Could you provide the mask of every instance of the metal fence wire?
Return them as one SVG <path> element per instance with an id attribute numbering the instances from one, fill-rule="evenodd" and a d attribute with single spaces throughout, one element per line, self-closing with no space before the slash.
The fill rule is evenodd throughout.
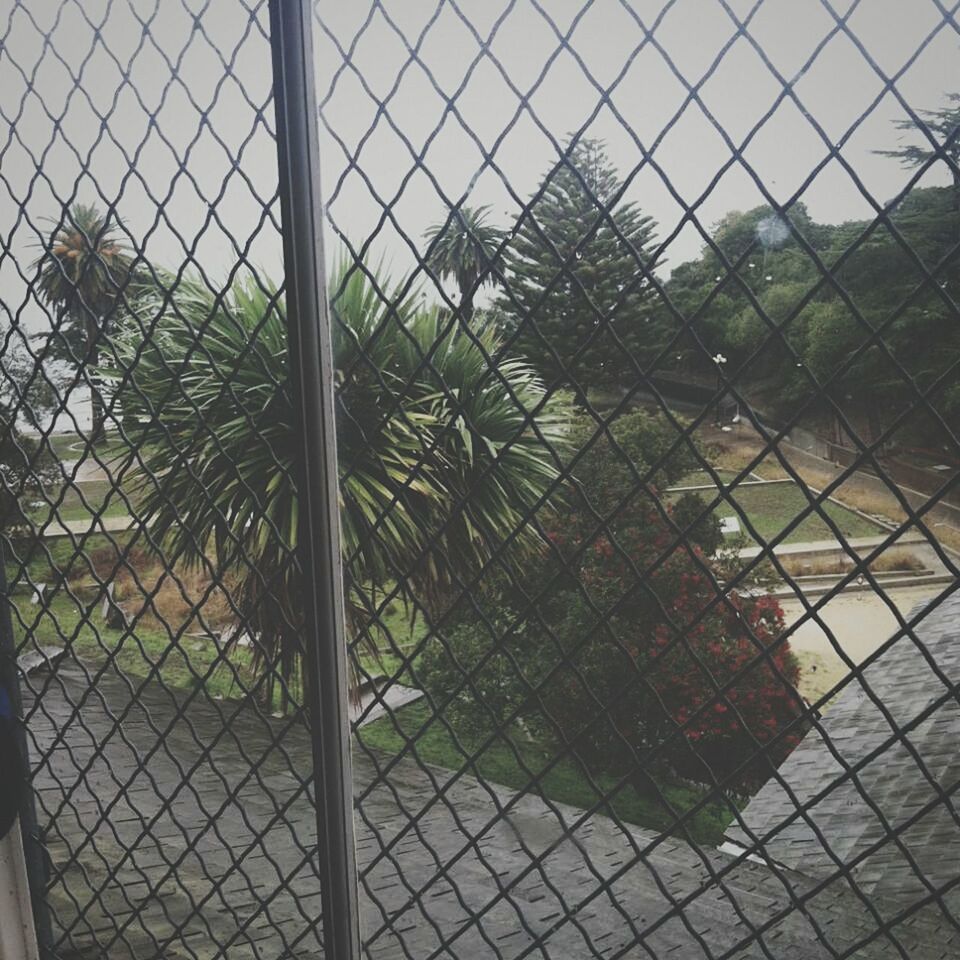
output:
<path id="1" fill-rule="evenodd" d="M 53 958 L 618 958 L 952 958 L 960 955 L 958 561 L 960 510 L 957 92 L 958 4 L 600 0 L 317 3 L 214 0 L 10 2 L 0 23 L 0 260 L 4 659 L 30 770 L 20 818 L 41 955 Z"/>

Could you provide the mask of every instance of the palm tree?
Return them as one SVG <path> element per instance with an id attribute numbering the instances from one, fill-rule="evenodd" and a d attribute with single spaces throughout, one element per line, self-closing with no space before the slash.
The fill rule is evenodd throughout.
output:
<path id="1" fill-rule="evenodd" d="M 415 308 L 416 293 L 402 299 L 386 278 L 343 261 L 334 270 L 331 283 L 338 404 L 342 415 L 338 439 L 343 550 L 354 636 L 377 632 L 366 614 L 375 591 L 396 583 L 409 599 L 441 595 L 512 537 L 514 559 L 540 549 L 544 543 L 525 517 L 558 478 L 548 445 L 562 441 L 563 421 L 530 367 L 518 359 L 489 360 L 498 353 L 495 332 L 485 325 L 469 331 L 435 308 Z M 239 573 L 238 606 L 251 631 L 259 636 L 259 666 L 268 670 L 267 689 L 279 681 L 283 702 L 299 677 L 302 625 L 293 553 L 297 540 L 298 503 L 293 480 L 296 448 L 283 301 L 274 286 L 249 277 L 235 280 L 225 295 L 218 298 L 198 277 L 172 281 L 172 298 L 155 287 L 146 287 L 136 309 L 145 324 L 157 323 L 147 342 L 118 337 L 119 366 L 114 376 L 128 375 L 131 387 L 122 394 L 126 428 L 145 457 L 140 515 L 172 553 L 201 564 L 212 555 L 219 571 Z M 525 423 L 527 412 L 542 407 L 535 419 L 540 435 Z"/>
<path id="2" fill-rule="evenodd" d="M 504 231 L 489 224 L 487 220 L 489 205 L 477 207 L 454 208 L 446 220 L 429 228 L 424 236 L 431 244 L 426 261 L 428 266 L 442 279 L 452 277 L 456 280 L 460 294 L 460 315 L 466 320 L 471 319 L 473 312 L 473 298 L 480 285 L 496 283 L 495 273 L 502 270 L 502 259 L 499 249 L 506 235 Z"/>
<path id="3" fill-rule="evenodd" d="M 75 203 L 59 221 L 53 221 L 54 229 L 49 243 L 43 246 L 44 252 L 34 266 L 40 269 L 38 288 L 41 298 L 58 311 L 59 336 L 67 345 L 72 359 L 78 358 L 85 369 L 95 371 L 98 365 L 100 340 L 116 307 L 117 297 L 127 280 L 131 259 L 115 232 L 115 225 L 94 206 Z M 91 395 L 92 439 L 96 441 L 102 436 L 104 413 L 103 397 L 92 377 L 88 377 Z M 75 334 L 82 333 L 82 341 L 71 343 Z"/>

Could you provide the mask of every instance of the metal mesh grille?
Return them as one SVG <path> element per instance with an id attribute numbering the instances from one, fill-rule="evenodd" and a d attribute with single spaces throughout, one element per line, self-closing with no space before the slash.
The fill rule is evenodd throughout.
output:
<path id="1" fill-rule="evenodd" d="M 217 557 L 183 518 L 183 537 L 173 544 L 145 520 L 148 501 L 186 507 L 169 486 L 192 476 L 201 512 L 217 508 L 213 472 L 191 458 L 201 448 L 220 460 L 218 483 L 236 484 L 250 499 L 249 525 L 263 529 L 282 557 L 290 544 L 266 511 L 267 501 L 206 418 L 187 379 L 190 369 L 205 369 L 218 388 L 205 401 L 237 415 L 254 443 L 288 471 L 289 455 L 249 412 L 258 408 L 233 371 L 244 358 L 260 376 L 260 392 L 284 396 L 285 360 L 270 364 L 268 334 L 278 294 L 266 278 L 279 270 L 277 184 L 266 4 L 178 5 L 176 10 L 137 5 L 64 3 L 46 7 L 13 4 L 3 29 L 4 209 L 9 214 L 3 252 L 5 449 L 23 457 L 5 477 L 5 496 L 27 503 L 28 514 L 6 539 L 9 606 L 20 660 L 41 664 L 21 682 L 47 888 L 52 956 L 274 956 L 318 949 L 319 915 L 309 763 L 285 747 L 305 735 L 302 714 L 280 710 L 260 695 L 277 670 L 251 671 L 254 649 L 237 585 L 247 574 L 264 576 L 248 559 L 248 542 L 228 532 Z M 235 354 L 227 355 L 215 318 L 239 278 L 268 305 Z M 164 424 L 167 462 L 152 461 L 150 451 L 133 438 L 146 417 L 179 408 Z M 89 396 L 100 397 L 106 443 L 95 443 Z M 35 416 L 41 432 L 30 437 L 12 427 Z M 155 365 L 150 394 L 142 391 L 144 364 Z M 162 337 L 180 339 L 181 353 L 159 350 Z M 186 284 L 201 308 L 181 310 Z M 120 270 L 111 255 L 116 248 L 127 261 Z M 151 306 L 134 305 L 148 288 Z"/>
<path id="2" fill-rule="evenodd" d="M 339 447 L 344 586 L 353 677 L 354 789 L 363 942 L 369 957 L 953 957 L 960 947 L 956 885 L 957 690 L 958 372 L 956 125 L 936 124 L 915 98 L 956 47 L 956 7 L 931 0 L 885 28 L 864 4 L 807 3 L 786 45 L 782 3 L 439 3 L 316 4 L 314 28 Z M 267 4 L 15 4 L 4 27 L 0 203 L 8 214 L 1 254 L 7 651 L 17 654 L 37 825 L 26 824 L 38 919 L 49 956 L 309 957 L 323 955 L 311 739 L 330 734 L 308 720 L 297 502 L 296 388 L 289 375 Z M 896 145 L 893 119 L 918 143 L 892 190 Z M 831 70 L 847 85 L 843 111 L 830 104 Z"/>
<path id="3" fill-rule="evenodd" d="M 924 641 L 913 630 L 922 617 L 901 615 L 869 564 L 910 530 L 930 534 L 928 514 L 954 487 L 949 478 L 921 503 L 909 502 L 878 456 L 906 422 L 936 423 L 952 450 L 956 439 L 935 400 L 956 369 L 945 365 L 941 380 L 918 382 L 885 339 L 906 309 L 930 292 L 950 310 L 945 271 L 953 246 L 933 265 L 916 254 L 889 214 L 926 172 L 922 165 L 893 203 L 877 201 L 843 152 L 887 89 L 911 119 L 917 114 L 852 29 L 851 18 L 823 5 L 823 31 L 793 75 L 779 70 L 753 32 L 763 4 L 741 11 L 720 3 L 714 52 L 696 73 L 676 64 L 667 33 L 685 18 L 669 4 L 648 19 L 632 5 L 509 6 L 480 18 L 461 4 L 442 4 L 418 21 L 380 3 L 351 18 L 321 15 L 321 107 L 329 148 L 328 212 L 334 232 L 358 262 L 395 236 L 416 263 L 411 276 L 443 299 L 452 325 L 464 323 L 477 289 L 490 280 L 509 319 L 490 365 L 514 349 L 536 358 L 551 392 L 572 389 L 587 424 L 578 448 L 550 450 L 557 477 L 530 519 L 548 534 L 550 576 L 530 578 L 507 560 L 518 529 L 506 529 L 484 568 L 457 579 L 445 614 L 428 595 L 412 597 L 428 627 L 412 646 L 404 646 L 389 682 L 426 687 L 428 704 L 413 724 L 401 711 L 387 713 L 395 736 L 360 737 L 374 779 L 360 760 L 358 814 L 368 832 L 360 860 L 372 932 L 366 942 L 410 956 L 773 956 L 816 955 L 941 955 L 908 919 L 925 903 L 941 908 L 931 930 L 956 927 L 948 897 L 925 877 L 902 836 L 911 824 L 891 821 L 861 782 L 847 730 L 825 727 L 819 713 L 847 684 L 861 685 L 890 725 L 877 753 L 905 748 L 946 808 L 947 828 L 957 822 L 942 779 L 901 735 L 904 716 L 889 712 L 823 615 L 833 598 L 861 581 L 890 607 L 899 628 L 888 644 Z M 677 809 L 667 788 L 643 777 L 713 710 L 738 711 L 737 682 L 763 671 L 798 710 L 770 739 L 752 739 L 764 772 L 785 794 L 773 818 L 738 810 L 745 765 L 702 762 L 694 778 L 713 787 L 688 809 Z M 815 273 L 782 316 L 773 317 L 756 289 L 756 261 L 767 261 L 761 232 L 732 254 L 702 211 L 734 171 L 746 177 Z M 743 619 L 740 606 L 765 561 L 801 607 L 790 627 L 771 637 L 747 628 L 752 652 L 736 671 L 707 662 L 689 638 L 717 612 Z M 661 621 L 666 669 L 692 669 L 707 691 L 672 716 L 677 726 L 653 746 L 623 732 L 637 717 L 621 701 L 663 696 L 655 662 L 639 667 L 630 643 L 638 589 L 650 603 L 642 615 Z M 878 904 L 877 885 L 855 870 L 875 849 L 847 853 L 820 813 L 838 792 L 881 821 L 875 847 L 894 845 L 922 880 L 906 912 Z M 797 83 L 837 37 L 851 41 L 843 55 L 863 61 L 882 83 L 873 104 L 841 132 L 828 132 L 804 102 Z M 706 581 L 702 610 L 682 611 L 658 575 L 688 543 L 695 523 L 721 502 L 758 545 L 722 572 L 691 550 L 683 560 Z M 827 260 L 797 215 L 801 199 L 832 162 L 844 170 L 873 212 L 871 220 Z M 913 268 L 910 286 L 879 322 L 866 316 L 843 284 L 843 266 L 879 234 L 903 252 Z M 791 104 L 822 145 L 821 157 L 785 197 L 756 170 L 749 146 Z M 470 291 L 457 291 L 434 253 L 476 195 L 508 207 Z M 806 306 L 827 294 L 840 300 L 854 317 L 861 335 L 828 376 L 816 376 L 790 332 Z M 751 125 L 728 132 L 706 97 L 711 78 L 744 47 L 756 56 L 776 88 Z M 900 381 L 903 412 L 867 438 L 835 387 L 872 350 Z M 854 562 L 825 592 L 809 598 L 778 550 L 809 517 L 818 517 Z M 866 467 L 908 517 L 886 529 L 874 546 L 854 548 L 829 504 Z M 805 703 L 777 654 L 806 623 L 817 623 L 844 662 L 843 679 Z M 784 443 L 817 405 L 825 404 L 854 448 L 847 465 L 812 490 L 808 460 Z M 663 144 L 691 115 L 727 148 L 693 194 L 676 189 Z M 750 372 L 772 354 L 799 370 L 807 385 L 791 416 L 775 426 L 761 421 L 750 401 Z M 629 478 L 615 494 L 586 487 L 572 495 L 583 530 L 563 543 L 549 498 L 605 450 Z M 691 229 L 712 254 L 715 273 L 699 301 L 681 301 L 656 267 Z M 717 338 L 704 322 L 714 302 L 733 290 L 750 304 L 760 329 L 733 365 L 716 364 Z M 740 490 L 775 463 L 803 496 L 780 530 L 762 533 Z M 671 458 L 691 457 L 710 490 L 699 514 L 679 526 L 658 483 Z M 758 442 L 728 477 L 692 441 L 735 409 Z M 652 181 L 676 201 L 676 225 L 642 246 L 618 211 Z M 662 449 L 639 469 L 618 441 L 616 427 L 640 399 L 672 428 Z M 632 159 L 613 190 L 602 193 L 576 146 L 618 127 Z M 763 869 L 702 849 L 694 815 L 719 797 L 742 849 L 766 860 Z M 784 740 L 821 737 L 831 777 L 787 778 L 776 772 Z M 601 235 L 633 266 L 627 281 L 612 295 L 579 266 L 583 256 L 597 255 Z M 586 210 L 564 237 L 539 215 L 554 183 L 580 189 Z M 563 66 L 590 90 L 582 122 L 560 133 L 540 113 L 556 116 L 549 99 L 573 88 Z M 549 339 L 559 297 L 577 298 L 594 322 L 572 347 Z M 637 830 L 615 801 L 636 790 L 657 796 L 668 830 Z M 564 685 L 590 711 L 593 734 L 574 741 L 549 684 Z M 632 96 L 668 102 L 680 88 L 661 128 L 637 133 L 624 107 Z M 655 550 L 639 552 L 622 517 L 642 504 L 664 527 Z M 678 416 L 674 358 L 707 378 L 698 408 Z M 547 173 L 527 191 L 515 183 L 519 149 L 510 139 L 543 151 Z M 826 866 L 802 872 L 773 840 L 784 832 L 797 844 L 822 845 Z M 412 236 L 407 194 L 441 209 L 439 234 Z M 579 644 L 549 605 L 560 590 L 580 592 Z M 627 756 L 612 779 L 600 775 L 589 750 L 606 739 Z M 539 249 L 539 286 L 532 294 L 512 253 L 525 242 Z M 387 50 L 389 84 L 364 77 L 364 42 Z M 569 762 L 583 782 L 582 809 L 570 810 L 557 774 Z M 592 663 L 606 643 L 630 677 L 614 685 Z M 536 54 L 515 81 L 510 32 L 527 36 Z M 388 610 L 402 593 L 404 570 L 371 613 L 389 638 Z M 633 67 L 642 60 L 664 69 L 660 87 L 640 93 Z M 906 66 L 954 24 L 943 7 Z M 352 225 L 361 196 L 379 219 L 359 243 Z M 591 47 L 591 16 L 629 37 Z M 457 69 L 440 71 L 438 47 L 457 36 Z M 437 105 L 435 127 L 412 119 L 411 99 Z M 545 756 L 528 749 L 532 716 L 547 728 Z M 440 647 L 450 666 L 439 693 L 429 651 Z M 455 712 L 463 699 L 483 714 L 477 734 Z M 478 86 L 498 101 L 495 124 L 476 104 Z M 527 429 L 537 431 L 546 401 L 522 407 Z M 942 673 L 929 695 L 947 704 L 956 692 Z M 448 430 L 459 430 L 466 403 L 451 395 Z M 582 558 L 600 548 L 620 562 L 588 566 Z M 614 46 L 624 53 L 613 66 L 590 54 Z M 478 621 L 476 647 L 466 646 L 463 619 Z M 396 168 L 384 174 L 375 149 L 390 149 Z M 603 382 L 622 388 L 613 401 L 596 402 Z M 427 766 L 440 755 L 459 768 L 453 774 Z M 511 790 L 496 786 L 496 765 L 515 779 Z M 588 582 L 590 575 L 609 578 L 625 592 Z M 547 662 L 532 665 L 523 644 L 531 644 Z M 951 553 L 934 547 L 948 571 L 956 571 Z M 952 591 L 953 581 L 934 592 L 934 604 Z M 654 309 L 630 299 L 642 289 Z M 654 326 L 638 338 L 629 323 Z M 393 744 L 387 760 L 374 747 Z"/>

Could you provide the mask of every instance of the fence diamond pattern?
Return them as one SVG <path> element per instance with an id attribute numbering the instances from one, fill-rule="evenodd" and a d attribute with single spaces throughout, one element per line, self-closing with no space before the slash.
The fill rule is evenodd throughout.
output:
<path id="1" fill-rule="evenodd" d="M 32 789 L 22 815 L 39 939 L 47 957 L 323 957 L 323 905 L 358 900 L 364 954 L 380 958 L 948 958 L 960 953 L 957 846 L 957 561 L 948 536 L 960 481 L 955 392 L 958 373 L 955 231 L 931 254 L 899 211 L 933 182 L 960 182 L 954 133 L 944 137 L 906 92 L 916 72 L 958 41 L 957 4 L 917 2 L 896 68 L 874 50 L 860 3 L 804 3 L 817 37 L 788 66 L 766 30 L 783 9 L 770 2 L 566 2 L 313 4 L 313 43 L 327 250 L 300 251 L 326 266 L 337 413 L 343 582 L 350 667 L 357 884 L 325 880 L 315 760 L 336 733 L 319 722 L 305 593 L 303 455 L 295 429 L 317 427 L 295 376 L 296 318 L 287 313 L 275 89 L 278 2 L 14 3 L 0 26 L 3 343 L 0 347 L 5 575 L 4 670 L 18 681 Z M 905 122 L 923 144 L 892 199 L 875 191 L 854 147 L 880 114 Z M 839 177 L 865 214 L 829 247 L 806 211 L 819 184 Z M 838 52 L 865 101 L 842 126 L 804 84 Z M 879 311 L 849 279 L 866 258 L 885 256 L 909 279 Z M 903 347 L 903 324 L 932 311 L 948 319 L 936 364 L 920 369 Z M 820 367 L 801 331 L 825 301 L 850 333 Z M 736 242 L 715 223 L 728 189 L 766 211 Z M 902 479 L 901 450 L 936 444 L 940 463 L 921 492 Z M 778 186 L 763 143 L 788 117 L 796 154 Z M 716 99 L 746 63 L 753 86 L 745 123 Z M 726 308 L 751 318 L 735 356 L 724 357 L 715 316 Z M 831 423 L 843 467 L 800 447 L 812 424 Z M 762 284 L 792 270 L 789 303 L 773 302 Z M 879 612 L 848 622 L 830 613 L 854 597 Z M 906 549 L 922 559 L 923 577 L 883 563 Z M 849 391 L 866 370 L 880 386 L 864 400 Z M 821 660 L 796 659 L 814 630 Z M 714 514 L 743 532 L 726 542 Z M 877 508 L 846 510 L 865 490 Z M 699 17 L 705 43 L 686 42 Z M 815 576 L 813 554 L 836 568 Z"/>

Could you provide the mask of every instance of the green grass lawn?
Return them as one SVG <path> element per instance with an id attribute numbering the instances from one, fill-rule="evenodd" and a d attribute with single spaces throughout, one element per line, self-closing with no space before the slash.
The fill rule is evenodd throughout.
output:
<path id="1" fill-rule="evenodd" d="M 729 496 L 749 518 L 761 537 L 768 541 L 782 532 L 787 525 L 810 504 L 796 484 L 779 483 L 762 486 L 737 486 Z M 844 538 L 870 537 L 884 533 L 883 528 L 836 503 L 829 502 L 820 507 L 836 524 Z M 835 535 L 819 515 L 815 513 L 807 516 L 783 541 L 793 543 L 835 539 Z M 745 536 L 748 532 L 734 507 L 727 501 L 715 507 L 714 515 L 719 518 L 737 515 Z M 704 491 L 700 494 L 707 500 L 714 498 L 710 491 Z M 668 502 L 675 500 L 678 495 L 670 493 L 667 497 Z"/>
<path id="2" fill-rule="evenodd" d="M 42 523 L 48 518 L 61 521 L 87 520 L 103 508 L 101 516 L 110 517 L 129 515 L 130 510 L 120 495 L 114 488 L 114 484 L 107 480 L 97 480 L 72 483 L 65 488 L 62 501 L 58 503 L 60 495 L 59 491 L 48 491 L 45 498 L 50 502 L 35 509 L 31 514 L 35 522 Z M 127 492 L 127 498 L 135 508 L 135 499 Z M 56 516 L 53 516 L 53 507 L 57 503 Z"/>
<path id="3" fill-rule="evenodd" d="M 87 439 L 75 432 L 63 434 L 55 434 L 49 437 L 47 442 L 53 454 L 60 460 L 72 461 L 84 458 L 88 453 Z M 131 453 L 129 444 L 115 434 L 107 434 L 104 440 L 96 444 L 94 450 L 97 458 L 105 464 Z"/>
<path id="4" fill-rule="evenodd" d="M 48 438 L 47 442 L 54 455 L 61 460 L 73 460 L 78 458 L 84 442 L 82 437 L 75 433 L 53 434 Z"/>
<path id="5" fill-rule="evenodd" d="M 530 741 L 521 731 L 512 730 L 497 739 L 482 753 L 468 772 L 496 784 L 515 789 L 526 788 L 531 778 L 542 771 L 554 756 L 552 746 Z M 631 785 L 620 791 L 612 801 L 613 811 L 625 821 L 658 831 L 670 829 L 677 814 L 687 811 L 706 796 L 706 790 L 661 779 L 657 785 L 662 793 L 662 801 L 652 787 L 641 792 Z M 457 731 L 459 746 L 441 721 L 433 719 L 416 742 L 416 755 L 421 761 L 457 771 L 467 762 L 466 750 L 473 754 L 484 737 Z M 401 708 L 391 717 L 384 717 L 362 728 L 359 735 L 365 745 L 390 754 L 398 754 L 406 745 L 400 731 L 408 735 L 416 733 L 430 717 L 429 706 L 420 701 Z M 545 776 L 536 792 L 545 794 L 551 800 L 581 808 L 590 808 L 601 799 L 581 765 L 571 758 L 558 762 Z M 689 835 L 699 843 L 715 845 L 720 842 L 725 828 L 734 817 L 733 807 L 726 801 L 711 801 L 692 817 L 688 825 Z M 601 792 L 610 790 L 618 781 L 610 776 L 594 775 L 594 782 Z"/>

